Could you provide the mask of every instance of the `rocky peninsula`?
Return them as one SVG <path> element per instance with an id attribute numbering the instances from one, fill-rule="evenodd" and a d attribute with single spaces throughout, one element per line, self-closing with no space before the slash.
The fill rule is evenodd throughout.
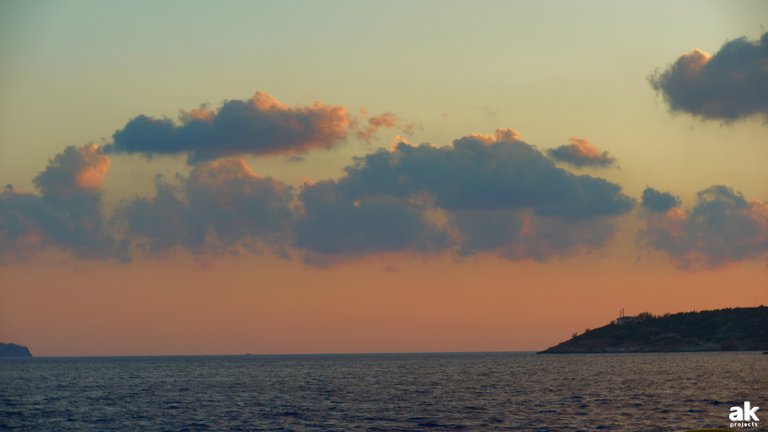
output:
<path id="1" fill-rule="evenodd" d="M 636 316 L 623 316 L 602 327 L 579 334 L 575 334 L 571 339 L 542 351 L 542 354 L 613 353 L 664 352 L 731 351 L 768 351 L 768 306 L 746 308 L 735 308 L 668 314 L 659 316 L 648 313 L 642 313 Z"/>
<path id="2" fill-rule="evenodd" d="M 30 350 L 25 346 L 15 344 L 11 343 L 0 343 L 0 358 L 17 357 L 32 357 Z"/>

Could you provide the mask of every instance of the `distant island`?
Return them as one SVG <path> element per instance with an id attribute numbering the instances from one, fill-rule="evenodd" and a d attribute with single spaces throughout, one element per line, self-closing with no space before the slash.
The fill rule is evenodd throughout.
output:
<path id="1" fill-rule="evenodd" d="M 582 335 L 575 334 L 571 339 L 544 350 L 540 354 L 672 352 L 722 351 L 758 351 L 768 350 L 768 306 L 749 308 L 737 308 L 670 314 L 656 316 L 646 312 L 635 316 L 621 316 L 616 320 L 605 326 L 592 330 L 587 329 Z"/>
<path id="2" fill-rule="evenodd" d="M 0 358 L 17 357 L 32 357 L 32 354 L 26 346 L 19 345 L 11 343 L 0 343 Z"/>

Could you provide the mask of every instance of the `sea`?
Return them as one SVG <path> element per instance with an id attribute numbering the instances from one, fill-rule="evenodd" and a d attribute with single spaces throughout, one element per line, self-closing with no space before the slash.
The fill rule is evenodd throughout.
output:
<path id="1" fill-rule="evenodd" d="M 730 407 L 763 406 L 755 412 L 759 419 L 753 426 L 733 430 L 768 430 L 768 356 L 758 352 L 719 352 L 715 353 L 684 353 L 541 355 L 533 353 L 471 353 L 122 357 L 41 358 L 0 360 L 0 430 L 49 431 L 543 431 L 683 431 L 701 428 L 730 428 Z"/>

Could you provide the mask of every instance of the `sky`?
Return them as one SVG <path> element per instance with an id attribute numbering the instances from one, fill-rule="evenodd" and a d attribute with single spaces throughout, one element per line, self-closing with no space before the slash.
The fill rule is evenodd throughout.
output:
<path id="1" fill-rule="evenodd" d="M 628 315 L 768 305 L 768 4 L 762 1 L 615 1 L 221 2 L 11 1 L 0 3 L 0 125 L 0 198 L 0 341 L 27 344 L 35 355 L 137 355 L 539 350 L 615 319 L 621 307 Z"/>

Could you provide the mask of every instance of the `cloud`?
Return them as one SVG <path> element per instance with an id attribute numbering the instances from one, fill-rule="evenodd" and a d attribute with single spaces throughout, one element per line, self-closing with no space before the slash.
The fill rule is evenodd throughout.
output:
<path id="1" fill-rule="evenodd" d="M 139 153 L 148 156 L 186 154 L 191 164 L 235 155 L 302 154 L 314 149 L 327 149 L 344 140 L 348 133 L 351 122 L 346 109 L 340 106 L 327 105 L 317 102 L 309 106 L 290 107 L 266 93 L 258 92 L 249 100 L 233 100 L 224 102 L 218 110 L 212 111 L 204 107 L 181 113 L 178 123 L 166 118 L 158 119 L 142 115 L 135 117 L 113 135 L 113 143 L 104 147 L 107 153 Z"/>
<path id="2" fill-rule="evenodd" d="M 177 184 L 166 183 L 160 177 L 156 183 L 156 191 L 153 198 L 136 198 L 124 204 L 115 217 L 134 246 L 154 252 L 165 252 L 178 247 L 187 249 L 197 254 L 209 253 L 214 254 L 236 252 L 238 248 L 254 252 L 267 249 L 284 254 L 292 236 L 291 227 L 294 220 L 294 211 L 292 207 L 294 196 L 293 189 L 285 184 L 276 180 L 257 176 L 243 160 L 234 157 L 195 165 L 189 177 L 179 177 Z"/>
<path id="3" fill-rule="evenodd" d="M 44 246 L 43 230 L 39 228 L 39 221 L 50 219 L 49 215 L 50 211 L 42 202 L 39 197 L 31 194 L 14 192 L 13 188 L 9 186 L 0 195 L 0 263 L 25 259 Z"/>
<path id="4" fill-rule="evenodd" d="M 46 168 L 33 181 L 41 195 L 15 192 L 10 186 L 0 196 L 0 255 L 4 260 L 24 258 L 45 247 L 58 247 L 82 258 L 116 257 L 122 259 L 128 259 L 127 251 L 112 238 L 104 233 L 104 225 L 101 211 L 102 195 L 100 187 L 109 167 L 109 158 L 101 153 L 96 145 L 91 144 L 80 147 L 70 146 L 51 160 Z"/>
<path id="5" fill-rule="evenodd" d="M 553 257 L 564 257 L 580 253 L 586 253 L 593 249 L 604 246 L 613 236 L 614 228 L 609 217 L 600 217 L 572 219 L 561 217 L 548 217 L 538 216 L 528 210 L 459 210 L 451 212 L 451 222 L 456 228 L 459 234 L 459 254 L 465 256 L 483 253 L 493 253 L 510 260 L 531 259 L 537 261 L 546 261 Z"/>
<path id="6" fill-rule="evenodd" d="M 662 95 L 672 111 L 688 113 L 706 120 L 734 121 L 758 114 L 768 119 L 768 33 L 764 33 L 758 41 L 753 42 L 743 37 L 725 43 L 716 54 L 712 55 L 697 49 L 683 55 L 666 69 L 650 77 L 650 82 L 653 88 Z"/>
<path id="7" fill-rule="evenodd" d="M 766 259 L 768 255 L 768 202 L 746 201 L 741 194 L 726 186 L 716 185 L 699 192 L 695 206 L 690 211 L 675 206 L 665 213 L 649 212 L 646 216 L 646 227 L 640 234 L 641 241 L 652 248 L 667 253 L 672 261 L 682 268 L 701 267 L 718 267 L 733 262 L 754 259 Z"/>
<path id="8" fill-rule="evenodd" d="M 82 191 L 95 190 L 100 187 L 110 165 L 109 158 L 100 152 L 99 148 L 94 143 L 79 147 L 70 146 L 51 160 L 47 168 L 34 179 L 34 183 L 44 195 L 62 195 L 67 196 Z"/>
<path id="9" fill-rule="evenodd" d="M 343 197 L 336 182 L 331 180 L 305 186 L 299 196 L 305 212 L 296 225 L 296 239 L 295 246 L 305 249 L 314 254 L 336 257 L 341 256 L 350 256 L 383 252 L 394 252 L 411 251 L 423 253 L 433 252 L 445 247 L 448 243 L 447 235 L 427 219 L 425 206 L 392 197 L 376 197 L 352 200 Z"/>
<path id="10" fill-rule="evenodd" d="M 381 128 L 392 128 L 396 127 L 398 123 L 398 119 L 396 115 L 392 113 L 385 113 L 380 115 L 368 118 L 365 127 L 357 133 L 358 138 L 365 140 L 370 140 L 375 133 Z"/>
<path id="11" fill-rule="evenodd" d="M 669 193 L 659 191 L 647 186 L 642 195 L 642 208 L 653 212 L 664 213 L 671 209 L 679 206 L 680 202 L 679 198 Z"/>
<path id="12" fill-rule="evenodd" d="M 552 159 L 569 164 L 575 167 L 606 167 L 614 164 L 617 161 L 606 151 L 601 151 L 585 139 L 573 137 L 569 139 L 570 144 L 560 146 L 556 148 L 547 150 L 547 155 Z"/>
<path id="13" fill-rule="evenodd" d="M 598 216 L 613 216 L 626 213 L 633 208 L 633 200 L 621 193 L 620 186 L 602 179 L 586 175 L 576 175 L 558 167 L 537 149 L 519 140 L 519 134 L 512 130 L 499 130 L 494 137 L 479 135 L 469 136 L 455 140 L 452 146 L 436 147 L 429 145 L 412 146 L 400 143 L 393 151 L 381 150 L 357 159 L 355 164 L 347 169 L 347 175 L 338 182 L 348 199 L 381 194 L 404 198 L 422 192 L 434 197 L 437 207 L 449 210 L 474 209 L 494 210 L 531 208 L 536 215 L 574 218 Z"/>
<path id="14" fill-rule="evenodd" d="M 155 195 L 150 198 L 138 197 L 126 202 L 116 215 L 116 221 L 135 248 L 146 250 L 152 253 L 165 253 L 181 248 L 193 253 L 218 255 L 243 250 L 249 252 L 270 250 L 284 256 L 290 255 L 290 249 L 303 251 L 308 262 L 320 263 L 330 259 L 386 252 L 413 251 L 419 253 L 441 250 L 447 242 L 446 234 L 430 225 L 423 206 L 392 198 L 378 198 L 355 201 L 343 199 L 334 180 L 305 184 L 297 197 L 292 188 L 275 179 L 257 177 L 243 160 L 230 158 L 195 165 L 189 177 L 178 177 L 175 183 L 157 179 Z"/>
<path id="15" fill-rule="evenodd" d="M 163 254 L 185 249 L 196 255 L 270 252 L 286 257 L 299 253 L 308 262 L 319 263 L 380 253 L 455 254 L 462 256 L 492 254 L 513 260 L 531 259 L 540 261 L 582 253 L 604 246 L 613 236 L 616 219 L 632 210 L 634 202 L 615 184 L 598 177 L 575 174 L 558 166 L 538 149 L 522 141 L 513 129 L 498 129 L 494 135 L 477 134 L 460 138 L 448 146 L 398 144 L 393 150 L 379 150 L 356 159 L 341 178 L 305 184 L 297 190 L 273 178 L 259 176 L 240 158 L 230 157 L 193 164 L 190 173 L 170 179 L 157 177 L 154 195 L 128 198 L 107 217 L 102 216 L 101 184 L 109 166 L 109 158 L 94 145 L 66 148 L 34 181 L 41 195 L 22 194 L 7 189 L 0 199 L 0 246 L 5 254 L 54 245 L 79 257 L 128 260 L 133 253 Z"/>
<path id="16" fill-rule="evenodd" d="M 603 245 L 613 234 L 612 218 L 629 212 L 634 207 L 634 201 L 622 193 L 619 186 L 602 179 L 584 175 L 576 175 L 558 167 L 537 149 L 521 141 L 519 133 L 510 129 L 499 129 L 494 136 L 477 134 L 455 140 L 452 146 L 438 147 L 426 144 L 412 146 L 402 143 L 391 151 L 381 150 L 359 158 L 333 186 L 333 202 L 344 203 L 350 210 L 354 204 L 373 200 L 421 209 L 422 215 L 431 214 L 442 222 L 431 226 L 441 229 L 451 240 L 445 250 L 455 249 L 462 255 L 481 253 L 495 253 L 510 259 L 528 259 L 545 260 L 553 256 L 561 256 Z"/>
<path id="17" fill-rule="evenodd" d="M 537 149 L 521 141 L 517 131 L 502 128 L 491 136 L 478 134 L 456 140 L 451 147 L 398 145 L 393 151 L 380 150 L 358 159 L 340 179 L 303 184 L 297 196 L 289 186 L 273 179 L 257 177 L 242 160 L 232 158 L 195 164 L 190 175 L 171 182 L 158 179 L 155 196 L 134 198 L 118 211 L 116 219 L 127 240 L 136 248 L 158 253 L 183 248 L 198 254 L 270 248 L 287 256 L 289 249 L 303 253 L 306 261 L 319 263 L 371 254 L 407 252 L 422 254 L 458 252 L 462 256 L 488 252 L 512 259 L 547 259 L 553 256 L 563 256 L 603 245 L 613 234 L 612 218 L 630 211 L 634 204 L 617 185 L 595 177 L 573 174 L 558 167 Z"/>
<path id="18" fill-rule="evenodd" d="M 414 123 L 404 123 L 394 114 L 389 112 L 367 118 L 365 126 L 356 133 L 357 137 L 368 142 L 381 128 L 396 128 L 406 135 L 412 135 L 421 125 Z M 364 116 L 367 116 L 367 112 L 363 109 L 361 111 Z"/>

